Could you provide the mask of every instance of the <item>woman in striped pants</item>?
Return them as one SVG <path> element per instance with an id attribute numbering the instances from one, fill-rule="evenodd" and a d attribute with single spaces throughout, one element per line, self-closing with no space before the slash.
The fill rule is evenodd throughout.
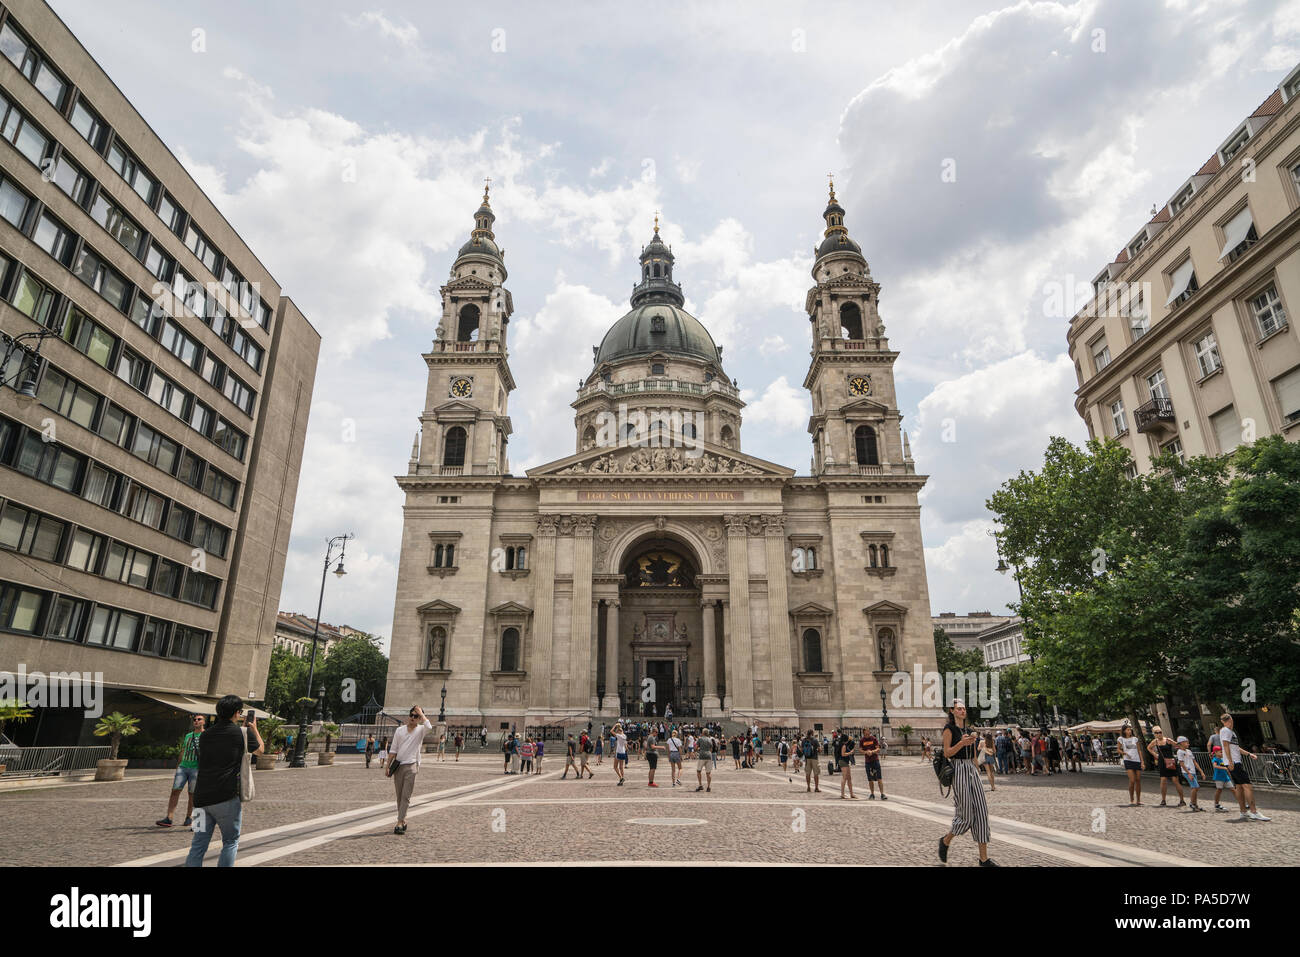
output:
<path id="1" fill-rule="evenodd" d="M 977 844 L 981 866 L 997 866 L 987 855 L 987 846 L 990 836 L 987 804 L 983 793 L 978 770 L 974 762 L 979 736 L 966 730 L 966 709 L 962 699 L 954 699 L 951 706 L 949 722 L 944 727 L 942 737 L 943 752 L 955 768 L 951 791 L 956 811 L 949 832 L 940 839 L 938 850 L 940 860 L 946 863 L 951 842 L 957 836 L 969 830 Z"/>

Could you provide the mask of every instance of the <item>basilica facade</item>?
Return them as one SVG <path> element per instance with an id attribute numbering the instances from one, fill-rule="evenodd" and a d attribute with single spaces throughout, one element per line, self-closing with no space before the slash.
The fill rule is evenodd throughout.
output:
<path id="1" fill-rule="evenodd" d="M 885 704 L 893 726 L 938 727 L 939 712 L 881 696 L 898 671 L 935 669 L 918 497 L 926 479 L 915 470 L 895 397 L 891 349 L 878 310 L 879 291 L 859 245 L 850 238 L 832 186 L 807 298 L 810 361 L 803 384 L 811 396 L 809 475 L 743 452 L 741 395 L 707 329 L 686 311 L 673 253 L 656 230 L 642 252 L 628 312 L 608 329 L 574 401 L 574 452 L 516 476 L 509 468 L 509 398 L 516 385 L 509 366 L 509 324 L 513 304 L 487 192 L 442 291 L 443 312 L 426 362 L 429 386 L 406 476 L 396 477 L 406 501 L 386 700 L 394 714 L 416 703 L 436 714 L 444 690 L 447 722 L 490 727 L 571 724 L 589 717 L 665 713 L 825 728 L 879 724 Z"/>

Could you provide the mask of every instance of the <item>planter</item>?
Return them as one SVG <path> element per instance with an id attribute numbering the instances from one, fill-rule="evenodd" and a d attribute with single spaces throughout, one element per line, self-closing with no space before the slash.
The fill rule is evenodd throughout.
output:
<path id="1" fill-rule="evenodd" d="M 263 754 L 254 756 L 256 764 L 256 770 L 260 771 L 271 770 L 275 769 L 278 755 L 269 755 Z"/>
<path id="2" fill-rule="evenodd" d="M 120 781 L 124 779 L 124 773 L 128 762 L 127 759 L 101 759 L 97 763 L 94 781 Z"/>
<path id="3" fill-rule="evenodd" d="M 317 759 L 318 766 L 323 766 L 332 765 L 334 761 L 335 753 L 333 752 L 319 752 L 317 755 Z"/>

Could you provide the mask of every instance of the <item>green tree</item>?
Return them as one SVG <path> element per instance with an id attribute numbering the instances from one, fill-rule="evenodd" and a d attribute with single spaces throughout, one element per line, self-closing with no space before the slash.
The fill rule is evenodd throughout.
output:
<path id="1" fill-rule="evenodd" d="M 1291 712 L 1300 700 L 1300 589 L 1300 446 L 1275 435 L 1238 448 L 1231 458 L 1232 473 L 1218 499 L 1206 496 L 1186 524 L 1179 565 L 1183 598 L 1196 622 L 1188 647 L 1188 672 L 1198 690 L 1225 703 L 1281 703 Z"/>
<path id="2" fill-rule="evenodd" d="M 942 627 L 934 627 L 933 637 L 936 655 L 937 670 L 941 675 L 958 672 L 964 673 L 986 670 L 986 665 L 982 654 L 978 649 L 958 650 Z"/>
<path id="3" fill-rule="evenodd" d="M 264 702 L 266 711 L 295 722 L 299 719 L 293 702 L 307 694 L 307 683 L 308 663 L 283 647 L 277 647 L 272 651 L 268 673 Z"/>
<path id="4" fill-rule="evenodd" d="M 377 701 L 383 702 L 389 661 L 379 648 L 380 638 L 367 634 L 359 633 L 343 639 L 334 644 L 322 667 L 318 661 L 316 687 L 324 686 L 326 711 L 336 719 L 342 720 L 360 711 L 373 694 Z"/>
<path id="5" fill-rule="evenodd" d="M 15 699 L 0 700 L 0 734 L 2 734 L 6 725 L 23 723 L 33 717 L 33 712 L 23 701 Z"/>
<path id="6" fill-rule="evenodd" d="M 122 737 L 129 737 L 138 733 L 138 718 L 125 715 L 119 712 L 114 712 L 102 717 L 92 731 L 95 736 L 103 737 L 107 736 L 111 737 L 111 745 L 110 760 L 116 760 Z"/>

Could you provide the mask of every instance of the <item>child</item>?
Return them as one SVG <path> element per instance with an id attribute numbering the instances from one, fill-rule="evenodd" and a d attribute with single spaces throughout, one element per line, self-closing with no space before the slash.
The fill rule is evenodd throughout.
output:
<path id="1" fill-rule="evenodd" d="M 1197 812 L 1202 811 L 1198 804 L 1198 790 L 1199 786 L 1198 769 L 1191 751 L 1188 739 L 1184 736 L 1180 736 L 1177 740 L 1177 749 L 1175 755 L 1184 783 L 1190 788 L 1190 812 Z"/>
<path id="2" fill-rule="evenodd" d="M 1224 788 L 1228 789 L 1235 799 L 1235 788 L 1232 782 L 1222 754 L 1222 745 L 1213 745 L 1212 752 L 1213 779 L 1215 786 L 1214 806 L 1216 811 L 1221 812 L 1228 811 L 1220 805 L 1221 792 Z"/>

